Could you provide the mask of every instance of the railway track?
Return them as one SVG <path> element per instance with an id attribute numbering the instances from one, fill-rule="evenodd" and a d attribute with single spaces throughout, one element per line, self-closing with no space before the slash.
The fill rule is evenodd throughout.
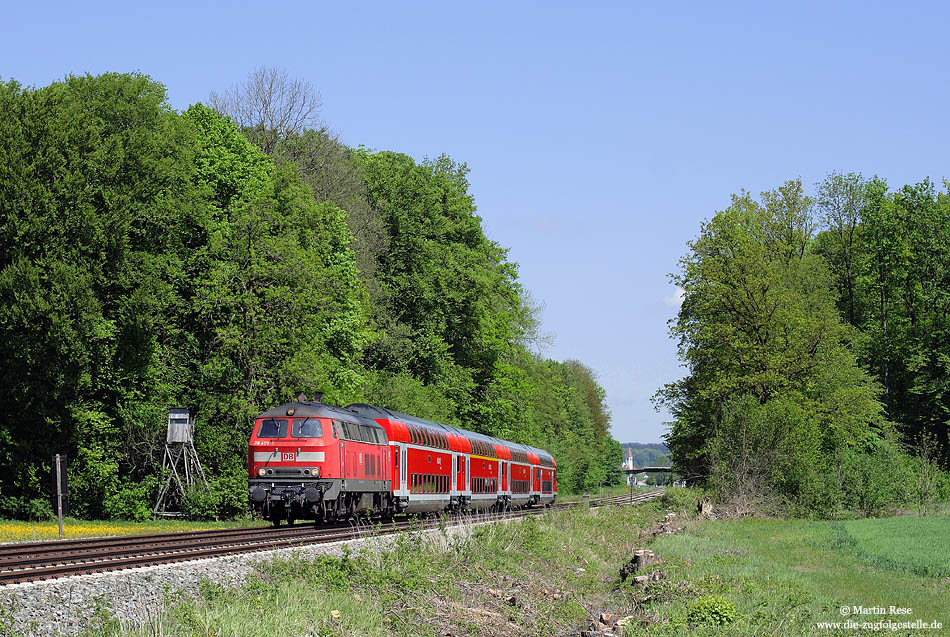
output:
<path id="1" fill-rule="evenodd" d="M 664 489 L 652 489 L 652 490 L 594 499 L 590 500 L 590 506 L 620 505 L 640 503 L 654 499 L 662 495 Z"/>
<path id="2" fill-rule="evenodd" d="M 64 540 L 0 545 L 0 585 L 19 583 L 210 558 L 357 539 L 396 533 L 405 530 L 420 530 L 437 528 L 442 522 L 429 520 L 400 520 L 377 524 L 341 524 L 326 526 L 303 525 L 279 528 L 262 527 Z M 526 509 L 500 514 L 475 514 L 450 518 L 447 525 L 495 521 L 543 513 L 545 509 Z M 646 501 L 659 496 L 663 490 L 621 496 L 591 499 L 590 507 L 631 504 Z M 582 503 L 552 505 L 556 509 L 573 507 Z"/>

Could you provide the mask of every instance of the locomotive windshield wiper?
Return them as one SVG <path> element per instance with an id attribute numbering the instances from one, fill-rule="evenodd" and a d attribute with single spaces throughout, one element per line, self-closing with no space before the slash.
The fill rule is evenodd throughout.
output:
<path id="1" fill-rule="evenodd" d="M 318 438 L 322 437 L 322 426 L 320 420 L 312 417 L 308 417 L 303 420 L 295 420 L 292 426 L 291 433 L 292 437 L 299 438 Z"/>

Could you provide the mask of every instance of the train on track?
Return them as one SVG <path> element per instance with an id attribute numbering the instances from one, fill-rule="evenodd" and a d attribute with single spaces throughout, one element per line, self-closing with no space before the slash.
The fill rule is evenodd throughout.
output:
<path id="1" fill-rule="evenodd" d="M 319 394 L 309 400 L 302 394 L 294 401 L 274 408 L 256 417 L 248 451 L 248 493 L 252 509 L 270 519 L 275 526 L 300 520 L 330 521 L 360 514 L 426 513 L 447 511 L 495 510 L 551 504 L 557 496 L 556 464 L 552 456 L 544 450 L 499 439 L 371 405 L 359 403 L 340 408 L 323 403 Z"/>

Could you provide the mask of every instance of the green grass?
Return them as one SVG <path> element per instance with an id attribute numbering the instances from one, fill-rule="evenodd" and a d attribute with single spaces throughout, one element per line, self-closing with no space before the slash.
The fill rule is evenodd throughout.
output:
<path id="1" fill-rule="evenodd" d="M 173 600 L 159 617 L 127 634 L 108 621 L 89 627 L 89 634 L 274 636 L 309 635 L 366 635 L 567 634 L 584 628 L 589 617 L 602 611 L 633 613 L 633 594 L 614 588 L 620 566 L 642 542 L 637 532 L 662 516 L 666 510 L 654 503 L 636 507 L 615 507 L 546 512 L 543 516 L 496 524 L 447 528 L 434 534 L 404 533 L 388 540 L 392 543 L 384 550 L 311 558 L 261 562 L 253 579 L 238 589 L 229 591 L 205 584 L 199 597 Z"/>
<path id="2" fill-rule="evenodd" d="M 872 616 L 863 619 L 903 621 L 918 619 L 942 622 L 947 631 L 927 630 L 928 636 L 950 632 L 950 580 L 918 575 L 907 566 L 924 564 L 928 568 L 942 568 L 949 541 L 945 533 L 936 550 L 928 550 L 928 536 L 940 529 L 946 529 L 947 519 L 905 517 L 865 520 L 843 523 L 820 521 L 749 519 L 694 523 L 688 533 L 658 537 L 651 548 L 668 562 L 663 567 L 671 577 L 646 594 L 663 603 L 650 605 L 661 621 L 650 626 L 648 634 L 732 635 L 761 634 L 790 635 L 828 634 L 830 630 L 816 628 L 816 621 L 842 621 L 840 606 L 893 606 L 913 608 L 912 616 Z M 726 627 L 696 625 L 691 629 L 690 612 L 699 596 L 716 596 L 736 608 L 739 619 Z M 907 551 L 883 551 L 893 562 L 869 561 L 854 548 L 864 547 L 871 552 L 884 549 L 872 542 L 889 535 L 893 544 L 906 543 Z M 862 539 L 842 541 L 843 527 Z"/>
<path id="3" fill-rule="evenodd" d="M 841 523 L 843 543 L 870 565 L 886 569 L 899 570 L 930 577 L 950 577 L 950 517 L 944 516 L 921 517 L 902 516 L 885 519 L 872 519 L 854 520 Z"/>
<path id="4" fill-rule="evenodd" d="M 671 489 L 658 500 L 638 506 L 551 511 L 537 518 L 423 534 L 412 532 L 388 538 L 385 550 L 259 562 L 255 575 L 241 587 L 229 590 L 204 582 L 199 596 L 174 596 L 141 627 L 120 627 L 103 611 L 87 629 L 89 635 L 226 635 L 238 637 L 309 635 L 440 635 L 577 634 L 602 612 L 635 617 L 631 634 L 676 635 L 824 635 L 841 631 L 816 628 L 816 621 L 843 621 L 838 609 L 844 605 L 912 607 L 911 616 L 871 616 L 861 620 L 937 620 L 950 629 L 950 578 L 918 574 L 942 572 L 946 551 L 945 518 L 902 518 L 840 522 L 756 519 L 684 522 L 683 511 L 692 511 L 700 494 L 693 490 Z M 619 568 L 643 545 L 653 549 L 665 562 L 650 569 L 665 571 L 667 577 L 642 589 L 619 581 Z M 651 529 L 669 509 L 681 512 L 671 524 L 688 524 L 685 532 L 653 538 Z M 911 547 L 904 553 L 876 540 L 891 537 Z M 927 630 L 926 635 L 947 634 L 948 630 Z M 942 537 L 940 550 L 928 550 Z M 847 634 L 871 634 L 848 629 Z"/>

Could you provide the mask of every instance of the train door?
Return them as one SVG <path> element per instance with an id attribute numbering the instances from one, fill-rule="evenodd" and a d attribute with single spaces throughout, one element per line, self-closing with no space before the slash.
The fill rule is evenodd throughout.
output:
<path id="1" fill-rule="evenodd" d="M 465 465 L 465 456 L 457 453 L 455 461 L 456 472 L 455 489 L 460 492 L 465 490 L 465 473 L 464 469 Z"/>
<path id="2" fill-rule="evenodd" d="M 532 467 L 533 474 L 533 478 L 532 483 L 533 483 L 532 490 L 536 492 L 541 492 L 541 469 L 537 466 Z"/>
<path id="3" fill-rule="evenodd" d="M 400 480 L 401 488 L 404 490 L 408 489 L 407 482 L 407 453 L 405 444 L 400 444 L 397 451 L 400 455 Z"/>
<path id="4" fill-rule="evenodd" d="M 470 465 L 470 460 L 471 460 L 469 456 L 465 456 L 464 461 L 465 471 L 464 482 L 466 492 L 471 490 Z"/>

